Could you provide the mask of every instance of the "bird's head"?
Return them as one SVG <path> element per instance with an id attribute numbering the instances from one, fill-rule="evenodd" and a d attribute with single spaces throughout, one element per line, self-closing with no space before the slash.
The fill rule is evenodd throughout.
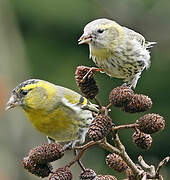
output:
<path id="1" fill-rule="evenodd" d="M 19 106 L 23 107 L 23 109 L 42 109 L 45 104 L 47 103 L 45 103 L 48 98 L 47 86 L 49 85 L 46 83 L 48 82 L 35 79 L 32 79 L 25 81 L 20 84 L 14 89 L 13 90 L 10 98 L 8 102 L 7 103 L 6 107 L 5 111 L 6 110 Z"/>
<path id="2" fill-rule="evenodd" d="M 103 18 L 102 19 L 98 19 L 93 21 L 89 23 L 85 26 L 83 35 L 79 38 L 79 44 L 89 44 L 89 46 L 92 46 L 98 48 L 106 48 L 110 47 L 113 42 L 114 44 L 114 41 L 119 35 L 121 28 L 121 26 L 115 22 L 111 20 Z"/>

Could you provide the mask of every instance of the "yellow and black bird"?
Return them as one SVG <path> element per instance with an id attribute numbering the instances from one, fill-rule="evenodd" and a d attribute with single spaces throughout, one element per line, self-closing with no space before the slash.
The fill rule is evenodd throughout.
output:
<path id="1" fill-rule="evenodd" d="M 98 112 L 97 106 L 91 103 L 85 98 L 79 94 L 71 90 L 64 87 L 58 86 L 43 80 L 35 79 L 31 79 L 23 82 L 14 89 L 5 109 L 7 110 L 19 106 L 23 109 L 26 114 L 34 127 L 39 131 L 44 134 L 51 139 L 60 142 L 70 142 L 73 148 L 76 143 L 82 143 L 85 141 L 85 137 L 89 126 L 92 122 L 93 118 L 92 112 Z"/>

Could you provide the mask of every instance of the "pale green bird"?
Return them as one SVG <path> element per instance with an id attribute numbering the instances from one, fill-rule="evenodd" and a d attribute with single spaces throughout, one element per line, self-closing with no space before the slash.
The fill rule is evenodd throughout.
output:
<path id="1" fill-rule="evenodd" d="M 79 94 L 71 90 L 64 87 L 58 86 L 43 80 L 35 79 L 31 79 L 23 82 L 14 89 L 5 109 L 7 110 L 19 106 L 23 109 L 33 126 L 39 131 L 47 136 L 52 140 L 60 142 L 71 142 L 72 147 L 74 147 L 76 143 L 82 143 L 85 141 L 85 137 L 89 126 L 92 122 L 93 118 L 92 112 L 98 112 L 97 106 L 91 103 L 85 98 Z"/>
<path id="2" fill-rule="evenodd" d="M 110 76 L 123 79 L 129 86 L 135 88 L 138 80 L 140 77 L 143 70 L 149 68 L 151 62 L 150 59 L 150 53 L 147 49 L 152 47 L 153 44 L 157 44 L 154 42 L 146 42 L 144 37 L 140 34 L 132 30 L 122 26 L 112 20 L 103 18 L 92 21 L 85 26 L 83 35 L 79 38 L 79 44 L 83 44 L 85 43 L 89 45 L 90 57 L 101 70 Z"/>

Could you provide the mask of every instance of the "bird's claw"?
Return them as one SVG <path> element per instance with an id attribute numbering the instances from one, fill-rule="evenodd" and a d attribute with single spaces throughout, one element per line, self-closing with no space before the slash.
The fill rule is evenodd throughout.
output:
<path id="1" fill-rule="evenodd" d="M 64 145 L 63 147 L 63 151 L 72 150 L 73 149 L 72 144 L 72 142 L 69 143 Z"/>
<path id="2" fill-rule="evenodd" d="M 81 82 L 83 83 L 86 79 L 86 78 L 90 79 L 94 74 L 96 72 L 100 72 L 101 70 L 101 69 L 93 67 L 92 66 L 82 79 Z"/>

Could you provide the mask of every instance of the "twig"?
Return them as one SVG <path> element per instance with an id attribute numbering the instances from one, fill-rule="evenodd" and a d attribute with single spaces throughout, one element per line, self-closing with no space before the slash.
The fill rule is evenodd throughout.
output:
<path id="1" fill-rule="evenodd" d="M 163 180 L 163 176 L 161 175 L 159 175 L 159 180 Z"/>
<path id="2" fill-rule="evenodd" d="M 146 168 L 144 169 L 149 169 L 151 167 L 147 164 L 146 163 L 141 155 L 138 157 L 138 160 L 142 167 Z"/>
<path id="3" fill-rule="evenodd" d="M 114 142 L 116 146 L 121 152 L 125 151 L 125 147 L 124 146 L 121 142 L 120 140 L 117 132 L 115 134 L 113 131 L 114 141 Z"/>
<path id="4" fill-rule="evenodd" d="M 76 146 L 75 149 L 77 150 L 81 150 L 86 148 L 86 149 L 92 146 L 98 144 L 96 143 L 100 143 L 98 142 L 91 141 L 81 146 Z"/>
<path id="5" fill-rule="evenodd" d="M 100 146 L 112 153 L 114 153 L 122 157 L 122 158 L 127 164 L 131 169 L 134 174 L 135 175 L 139 176 L 141 175 L 143 171 L 139 170 L 130 158 L 126 152 L 124 147 L 122 143 L 121 143 L 119 138 L 117 133 L 115 136 L 115 145 L 116 143 L 117 147 L 115 147 L 110 144 L 106 141 L 106 137 L 104 140 L 104 141 L 99 143 Z"/>
<path id="6" fill-rule="evenodd" d="M 139 170 L 135 164 L 130 158 L 126 152 L 125 150 L 120 156 L 121 156 L 124 161 L 125 161 L 132 171 L 134 175 L 138 177 L 142 175 L 141 174 L 145 171 L 142 170 Z"/>
<path id="7" fill-rule="evenodd" d="M 79 161 L 79 160 L 83 155 L 88 148 L 98 143 L 96 142 L 90 141 L 90 142 L 81 147 L 80 148 L 81 150 L 77 155 L 71 162 L 67 164 L 67 167 L 71 167 L 75 162 Z M 78 148 L 80 147 L 76 147 L 75 149 L 80 149 Z"/>
<path id="8" fill-rule="evenodd" d="M 100 113 L 107 115 L 108 115 L 109 109 L 106 107 L 102 106 L 102 105 L 99 100 L 95 97 L 94 99 L 96 103 L 99 107 L 100 111 Z"/>
<path id="9" fill-rule="evenodd" d="M 147 169 L 150 174 L 150 176 L 155 176 L 155 167 L 152 165 L 149 166 L 144 160 L 142 156 L 139 156 L 138 159 L 139 162 L 143 168 Z"/>
<path id="10" fill-rule="evenodd" d="M 112 105 L 110 102 L 106 107 L 106 109 L 110 109 Z"/>
<path id="11" fill-rule="evenodd" d="M 141 180 L 147 180 L 147 176 L 146 173 L 145 173 L 142 178 Z"/>
<path id="12" fill-rule="evenodd" d="M 108 151 L 112 153 L 116 153 L 116 154 L 120 155 L 120 153 L 119 149 L 118 149 L 110 144 L 106 141 L 106 137 L 103 142 L 98 143 L 99 145 L 100 146 Z"/>
<path id="13" fill-rule="evenodd" d="M 160 170 L 163 166 L 167 164 L 170 158 L 170 157 L 167 157 L 165 158 L 159 163 L 157 168 L 156 171 L 156 175 L 158 178 Z"/>
<path id="14" fill-rule="evenodd" d="M 120 154 L 121 157 L 131 169 L 134 175 L 138 177 L 143 173 L 143 170 L 139 170 L 135 164 L 130 158 L 126 152 L 125 149 L 124 145 L 122 144 L 119 138 L 118 133 L 115 134 L 115 139 L 114 139 L 117 146 L 121 153 Z"/>
<path id="15" fill-rule="evenodd" d="M 134 124 L 129 124 L 116 126 L 112 127 L 112 131 L 122 130 L 122 129 L 135 128 L 136 126 L 135 122 Z"/>
<path id="16" fill-rule="evenodd" d="M 152 179 L 156 179 L 163 180 L 163 179 L 162 175 L 158 174 L 160 173 L 160 169 L 169 161 L 170 157 L 167 157 L 162 160 L 159 164 L 155 172 L 155 167 L 152 165 L 150 166 L 144 161 L 142 156 L 140 156 L 139 155 L 138 160 L 142 166 L 144 168 L 148 170 L 150 172 L 148 173 L 147 174 L 147 178 Z"/>
<path id="17" fill-rule="evenodd" d="M 84 172 L 85 170 L 85 168 L 83 164 L 80 159 L 78 160 L 77 161 L 80 167 Z M 74 153 L 77 157 L 78 153 L 76 149 L 75 150 L 74 148 Z"/>
<path id="18" fill-rule="evenodd" d="M 103 107 L 98 99 L 95 97 L 94 99 L 96 103 L 99 107 L 101 110 Z"/>

